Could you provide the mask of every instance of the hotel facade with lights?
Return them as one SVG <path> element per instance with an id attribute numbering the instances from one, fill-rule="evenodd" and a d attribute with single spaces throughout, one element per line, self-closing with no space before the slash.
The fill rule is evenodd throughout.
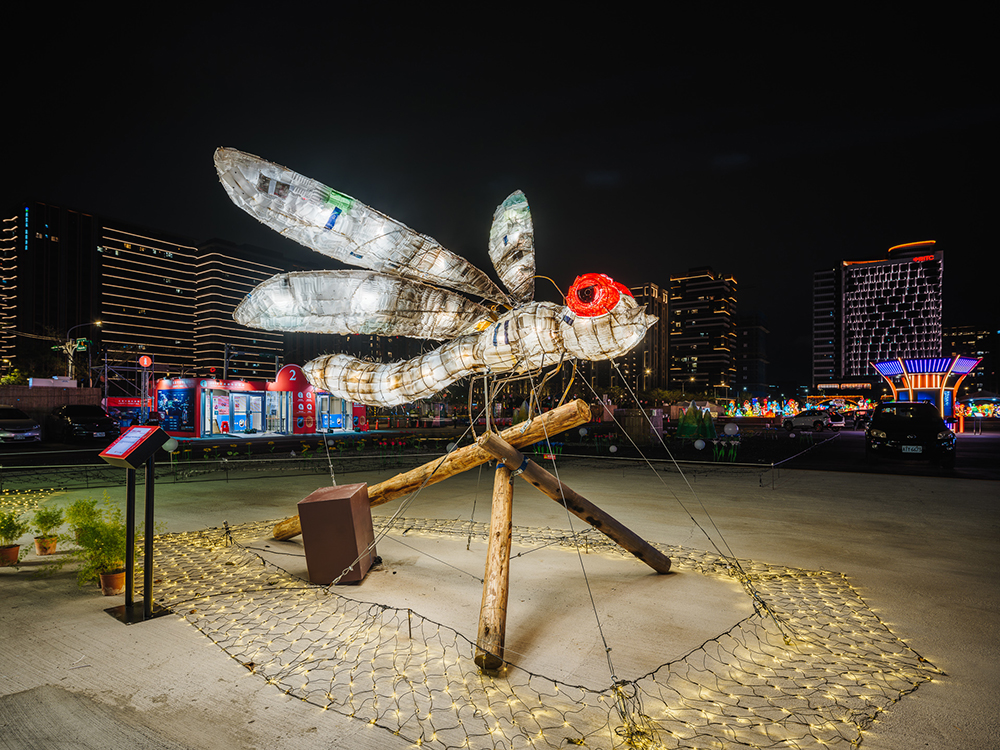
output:
<path id="1" fill-rule="evenodd" d="M 843 261 L 835 268 L 818 271 L 814 274 L 813 307 L 812 386 L 816 388 L 845 379 L 876 382 L 881 380 L 872 363 L 894 359 L 916 359 L 940 357 L 942 352 L 942 306 L 943 252 L 936 248 L 934 240 L 899 245 L 889 249 L 886 259 Z"/>
<path id="2" fill-rule="evenodd" d="M 7 370 L 49 351 L 69 338 L 86 339 L 90 344 L 81 344 L 79 372 L 107 364 L 107 371 L 129 372 L 140 355 L 152 355 L 156 374 L 179 377 L 207 374 L 212 368 L 236 377 L 274 377 L 284 353 L 283 334 L 246 329 L 232 320 L 232 311 L 249 289 L 282 269 L 261 260 L 266 253 L 217 241 L 203 243 L 62 207 L 36 202 L 22 204 L 14 214 L 3 219 L 0 231 L 0 348 Z"/>

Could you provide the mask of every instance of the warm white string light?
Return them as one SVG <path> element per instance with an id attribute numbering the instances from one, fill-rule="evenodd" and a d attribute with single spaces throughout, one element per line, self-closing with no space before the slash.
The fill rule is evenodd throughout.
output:
<path id="1" fill-rule="evenodd" d="M 843 575 L 740 561 L 744 572 L 796 636 L 790 645 L 770 618 L 756 612 L 679 660 L 667 662 L 644 678 L 620 681 L 602 690 L 570 684 L 508 665 L 499 676 L 482 675 L 473 663 L 474 641 L 411 610 L 358 601 L 303 581 L 270 564 L 243 546 L 268 534 L 273 522 L 230 527 L 235 544 L 226 546 L 222 530 L 158 536 L 156 560 L 162 600 L 250 670 L 289 695 L 384 728 L 416 744 L 446 748 L 494 746 L 556 747 L 584 743 L 589 747 L 851 747 L 882 710 L 940 672 L 905 645 L 866 606 Z M 485 540 L 486 525 L 470 529 L 469 521 L 393 518 L 392 531 L 465 540 L 470 533 Z M 730 561 L 717 554 L 658 544 L 678 569 L 720 578 L 730 576 Z M 574 541 L 559 529 L 514 528 L 515 545 L 572 548 Z M 621 701 L 638 701 L 639 709 L 627 712 L 643 721 L 621 723 Z M 592 539 L 591 553 L 622 555 L 612 543 Z"/>

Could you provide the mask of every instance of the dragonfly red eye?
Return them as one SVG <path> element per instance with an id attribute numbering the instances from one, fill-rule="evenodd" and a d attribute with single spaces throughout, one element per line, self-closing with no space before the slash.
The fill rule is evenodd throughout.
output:
<path id="1" fill-rule="evenodd" d="M 590 273 L 577 277 L 567 294 L 567 304 L 575 314 L 585 317 L 592 317 L 607 314 L 618 304 L 622 293 L 632 296 L 628 289 L 604 274 Z"/>

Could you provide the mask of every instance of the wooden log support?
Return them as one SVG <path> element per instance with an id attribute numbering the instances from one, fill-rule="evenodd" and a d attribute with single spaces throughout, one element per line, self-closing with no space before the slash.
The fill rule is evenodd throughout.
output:
<path id="1" fill-rule="evenodd" d="M 564 484 L 550 473 L 526 457 L 494 433 L 486 433 L 477 440 L 477 445 L 486 452 L 500 460 L 513 472 L 521 469 L 520 476 L 549 497 L 565 507 L 572 513 L 608 537 L 659 573 L 668 573 L 671 565 L 669 558 L 611 516 Z"/>
<path id="2" fill-rule="evenodd" d="M 489 672 L 497 671 L 504 662 L 504 646 L 509 580 L 509 568 L 512 533 L 512 498 L 513 492 L 511 472 L 504 464 L 498 464 L 495 476 L 487 557 L 477 639 L 475 662 L 480 669 Z"/>
<path id="3" fill-rule="evenodd" d="M 443 457 L 437 458 L 421 466 L 369 487 L 369 499 L 372 507 L 388 502 L 410 493 L 421 487 L 435 484 L 449 477 L 492 460 L 493 456 L 474 444 L 457 449 Z M 504 442 L 515 447 L 526 446 L 586 423 L 591 419 L 590 407 L 583 400 L 575 400 L 540 415 L 527 424 L 517 424 L 499 433 Z M 273 531 L 273 537 L 278 540 L 289 539 L 301 533 L 301 526 L 297 515 L 277 523 Z"/>

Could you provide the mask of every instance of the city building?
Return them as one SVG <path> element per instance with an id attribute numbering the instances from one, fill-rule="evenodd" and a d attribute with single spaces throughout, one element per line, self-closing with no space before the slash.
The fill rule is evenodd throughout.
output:
<path id="1" fill-rule="evenodd" d="M 819 384 L 840 381 L 842 372 L 841 363 L 841 305 L 842 301 L 840 268 L 820 270 L 814 273 L 812 333 L 813 344 L 812 359 L 812 385 L 815 389 Z"/>
<path id="2" fill-rule="evenodd" d="M 620 374 L 637 393 L 656 389 L 667 388 L 668 376 L 668 325 L 669 291 L 651 282 L 630 289 L 638 305 L 645 306 L 646 313 L 657 316 L 658 321 L 646 331 L 644 338 L 638 345 L 620 359 L 619 366 Z"/>
<path id="3" fill-rule="evenodd" d="M 199 244 L 195 266 L 197 294 L 194 307 L 195 373 L 202 375 L 210 374 L 223 379 L 236 378 L 264 379 L 275 377 L 283 362 L 285 352 L 284 335 L 279 332 L 251 329 L 234 322 L 233 313 L 238 304 L 259 284 L 274 275 L 287 270 L 273 263 L 281 263 L 284 258 L 259 248 L 240 246 L 218 239 Z"/>
<path id="4" fill-rule="evenodd" d="M 939 357 L 942 351 L 942 300 L 943 252 L 935 247 L 934 240 L 899 245 L 889 249 L 886 259 L 842 261 L 837 268 L 818 271 L 814 274 L 813 295 L 813 386 L 845 379 L 866 379 L 876 383 L 879 377 L 870 363 L 897 357 L 910 358 Z"/>
<path id="5" fill-rule="evenodd" d="M 217 239 L 201 242 L 42 202 L 24 203 L 0 223 L 0 360 L 5 371 L 18 367 L 37 373 L 64 375 L 102 385 L 107 397 L 136 398 L 150 377 L 175 381 L 202 378 L 228 383 L 242 379 L 262 382 L 275 378 L 287 363 L 301 364 L 323 353 L 345 352 L 362 358 L 390 361 L 415 357 L 431 343 L 407 338 L 266 331 L 244 327 L 233 320 L 234 309 L 254 287 L 277 273 L 323 269 L 322 259 L 294 260 L 276 252 Z M 151 357 L 150 367 L 141 366 L 139 357 Z"/>
<path id="6" fill-rule="evenodd" d="M 957 356 L 974 357 L 981 360 L 980 364 L 969 374 L 962 386 L 959 398 L 981 392 L 1000 394 L 1000 379 L 998 375 L 997 359 L 1000 354 L 1000 331 L 979 326 L 952 326 L 943 328 L 942 333 L 943 344 L 942 349 L 942 356 Z"/>
<path id="7" fill-rule="evenodd" d="M 736 369 L 734 354 L 736 339 L 735 317 L 737 294 L 737 282 L 734 277 L 716 273 L 709 267 L 689 269 L 686 274 L 672 275 L 670 280 L 668 340 L 669 348 L 669 388 L 689 391 L 705 392 L 722 397 L 735 397 Z"/>
<path id="8" fill-rule="evenodd" d="M 760 314 L 755 313 L 737 318 L 734 358 L 736 373 L 735 390 L 732 397 L 741 402 L 747 399 L 771 397 L 767 377 L 767 349 L 766 344 L 769 331 L 766 327 Z"/>
<path id="9" fill-rule="evenodd" d="M 100 342 L 100 352 L 119 373 L 135 366 L 137 356 L 152 356 L 154 371 L 179 375 L 193 372 L 196 360 L 195 298 L 196 294 L 195 261 L 197 250 L 193 244 L 161 233 L 129 227 L 107 221 L 97 221 L 99 241 L 95 266 L 100 273 L 101 293 L 100 304 L 91 312 L 91 319 L 101 324 L 94 332 L 94 339 Z M 73 290 L 70 284 L 62 287 L 72 299 Z M 87 248 L 80 248 L 83 255 Z"/>
<path id="10" fill-rule="evenodd" d="M 146 372 L 161 377 L 223 376 L 228 364 L 236 377 L 274 377 L 285 346 L 281 333 L 250 331 L 231 319 L 236 305 L 255 284 L 282 270 L 283 258 L 252 248 L 239 248 L 216 239 L 203 244 L 162 231 L 133 226 L 123 222 L 41 202 L 27 202 L 2 221 L 0 232 L 0 349 L 6 369 L 20 366 L 47 374 L 67 374 L 95 383 L 103 381 L 108 396 L 134 396 L 141 366 L 138 357 L 149 356 L 153 362 Z"/>
<path id="11" fill-rule="evenodd" d="M 21 205 L 10 215 L 3 218 L 0 234 L 0 348 L 6 369 L 13 368 L 26 359 L 40 360 L 64 368 L 47 374 L 65 374 L 66 354 L 53 352 L 53 347 L 61 347 L 72 333 L 81 338 L 100 337 L 100 331 L 91 324 L 100 319 L 102 261 L 97 249 L 101 243 L 99 222 L 92 215 L 34 201 Z"/>

